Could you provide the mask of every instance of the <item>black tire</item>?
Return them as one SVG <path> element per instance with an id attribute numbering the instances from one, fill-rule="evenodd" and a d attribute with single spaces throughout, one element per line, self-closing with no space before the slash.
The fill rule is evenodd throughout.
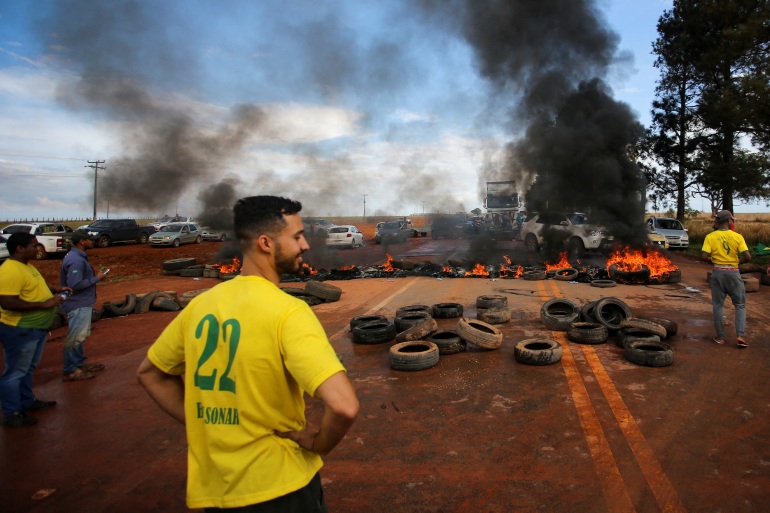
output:
<path id="1" fill-rule="evenodd" d="M 760 283 L 763 285 L 770 285 L 770 275 L 766 274 L 762 274 L 760 277 Z"/>
<path id="2" fill-rule="evenodd" d="M 182 293 L 178 298 L 178 303 L 181 308 L 185 308 L 193 299 L 202 293 L 208 290 L 208 288 L 204 289 L 199 289 Z"/>
<path id="3" fill-rule="evenodd" d="M 681 282 L 681 270 L 677 269 L 666 273 L 663 275 L 665 276 L 664 283 L 669 283 L 673 284 Z"/>
<path id="4" fill-rule="evenodd" d="M 202 236 L 198 235 L 196 238 L 195 243 L 198 244 L 202 243 Z"/>
<path id="5" fill-rule="evenodd" d="M 617 284 L 616 281 L 607 279 L 598 279 L 596 280 L 592 280 L 590 283 L 591 286 L 599 288 L 609 288 L 616 287 Z"/>
<path id="6" fill-rule="evenodd" d="M 436 322 L 433 318 L 428 317 L 424 321 L 401 332 L 398 332 L 396 336 L 396 341 L 399 342 L 421 340 L 438 330 L 438 326 Z"/>
<path id="7" fill-rule="evenodd" d="M 330 302 L 338 301 L 341 297 L 342 291 L 340 288 L 333 285 L 316 281 L 308 281 L 305 286 L 305 292 L 308 294 Z"/>
<path id="8" fill-rule="evenodd" d="M 546 277 L 546 273 L 543 271 L 524 271 L 522 274 L 522 278 L 525 280 L 535 281 L 536 280 L 544 280 Z"/>
<path id="9" fill-rule="evenodd" d="M 652 321 L 631 317 L 629 317 L 622 320 L 619 324 L 620 328 L 633 328 L 647 331 L 652 334 L 656 335 L 662 339 L 667 338 L 667 330 L 663 326 Z"/>
<path id="10" fill-rule="evenodd" d="M 641 330 L 633 328 L 625 328 L 620 330 L 617 334 L 616 341 L 617 339 L 616 345 L 620 347 L 625 347 L 625 344 L 634 340 L 639 340 L 660 342 L 661 340 L 659 336 L 651 334 L 645 330 Z"/>
<path id="11" fill-rule="evenodd" d="M 44 260 L 47 258 L 48 254 L 45 249 L 43 245 L 39 244 L 36 247 L 35 259 L 38 260 Z"/>
<path id="12" fill-rule="evenodd" d="M 103 315 L 114 316 L 124 316 L 133 312 L 136 306 L 137 298 L 136 294 L 131 293 L 126 295 L 124 301 L 120 303 L 105 302 L 103 305 Z"/>
<path id="13" fill-rule="evenodd" d="M 426 311 L 415 311 L 415 312 L 394 318 L 394 324 L 397 332 L 402 332 L 410 328 L 418 325 L 422 323 L 427 319 L 431 318 L 431 314 Z"/>
<path id="14" fill-rule="evenodd" d="M 624 319 L 632 316 L 631 310 L 625 302 L 613 297 L 607 297 L 597 301 L 594 312 L 594 317 L 596 321 L 606 326 L 611 333 L 617 332 L 620 328 L 620 322 Z"/>
<path id="15" fill-rule="evenodd" d="M 571 341 L 578 343 L 595 345 L 604 343 L 607 341 L 609 334 L 608 329 L 603 324 L 592 322 L 573 322 L 567 332 L 567 338 Z"/>
<path id="16" fill-rule="evenodd" d="M 178 238 L 173 240 L 172 245 L 175 249 L 176 248 L 180 247 L 181 243 L 179 239 Z"/>
<path id="17" fill-rule="evenodd" d="M 624 344 L 624 352 L 626 359 L 630 362 L 638 365 L 654 367 L 662 367 L 670 365 L 674 362 L 675 353 L 673 347 L 668 344 L 661 342 L 638 340 L 628 342 Z"/>
<path id="18" fill-rule="evenodd" d="M 225 242 L 227 239 L 227 235 L 224 233 L 222 233 L 219 238 L 220 242 Z"/>
<path id="19" fill-rule="evenodd" d="M 448 318 L 457 318 L 462 317 L 463 313 L 463 305 L 456 303 L 440 303 L 432 305 L 432 316 L 435 318 L 445 319 Z"/>
<path id="20" fill-rule="evenodd" d="M 432 315 L 432 309 L 429 305 L 415 304 L 413 305 L 409 305 L 402 307 L 398 308 L 396 312 L 395 317 L 400 317 L 419 311 L 424 311 L 429 313 L 429 315 Z"/>
<path id="21" fill-rule="evenodd" d="M 646 316 L 642 315 L 637 317 L 639 319 L 644 319 L 653 322 L 662 326 L 666 329 L 667 334 L 666 338 L 674 336 L 678 333 L 678 324 L 674 321 L 666 318 L 655 316 Z"/>
<path id="22" fill-rule="evenodd" d="M 568 249 L 569 255 L 575 258 L 582 258 L 585 256 L 586 250 L 585 246 L 583 242 L 580 238 L 574 237 L 568 242 Z"/>
<path id="23" fill-rule="evenodd" d="M 50 330 L 54 330 L 67 325 L 67 317 L 63 314 L 57 309 L 52 320 L 51 324 L 48 329 Z"/>
<path id="24" fill-rule="evenodd" d="M 514 346 L 514 357 L 516 361 L 523 364 L 539 366 L 554 364 L 561 360 L 562 356 L 562 348 L 560 344 L 553 340 L 532 338 L 534 339 L 526 339 L 519 342 Z"/>
<path id="25" fill-rule="evenodd" d="M 477 309 L 477 318 L 482 321 L 492 325 L 508 323 L 511 319 L 511 311 L 506 307 L 494 307 L 496 308 L 484 309 Z"/>
<path id="26" fill-rule="evenodd" d="M 597 322 L 594 313 L 596 302 L 594 301 L 589 301 L 583 305 L 580 309 L 580 320 L 583 322 Z"/>
<path id="27" fill-rule="evenodd" d="M 482 309 L 487 309 L 499 307 L 507 307 L 508 303 L 508 298 L 503 295 L 482 295 L 477 297 L 476 302 L 476 307 Z"/>
<path id="28" fill-rule="evenodd" d="M 374 322 L 388 322 L 386 317 L 382 315 L 363 315 L 352 318 L 349 323 L 351 331 L 354 327 L 365 323 Z"/>
<path id="29" fill-rule="evenodd" d="M 174 300 L 167 297 L 157 297 L 152 301 L 151 306 L 152 310 L 173 311 L 177 311 L 181 309 L 180 305 Z"/>
<path id="30" fill-rule="evenodd" d="M 426 340 L 432 342 L 438 346 L 440 355 L 446 355 L 455 354 L 466 350 L 466 342 L 454 331 L 437 331 L 424 338 Z"/>
<path id="31" fill-rule="evenodd" d="M 109 247 L 111 243 L 111 238 L 107 235 L 102 235 L 97 239 L 96 244 L 99 247 L 104 248 Z"/>
<path id="32" fill-rule="evenodd" d="M 191 267 L 180 270 L 179 275 L 183 277 L 199 277 L 203 276 L 204 270 L 203 268 Z"/>
<path id="33" fill-rule="evenodd" d="M 351 330 L 353 342 L 360 344 L 378 344 L 388 342 L 394 339 L 396 335 L 396 329 L 393 323 L 385 321 L 380 321 L 361 324 L 355 327 Z"/>
<path id="34" fill-rule="evenodd" d="M 611 264 L 608 271 L 610 279 L 623 283 L 634 284 L 645 284 L 649 279 L 650 275 L 650 271 L 649 267 L 643 264 L 641 265 L 641 269 L 637 271 L 624 271 L 618 268 L 616 264 Z"/>
<path id="35" fill-rule="evenodd" d="M 147 313 L 150 309 L 154 300 L 160 297 L 164 297 L 176 301 L 175 295 L 167 292 L 158 290 L 159 291 L 153 291 L 146 294 L 137 299 L 136 304 L 134 311 L 135 314 L 140 314 Z"/>
<path id="36" fill-rule="evenodd" d="M 467 342 L 484 349 L 489 349 L 491 350 L 500 348 L 502 344 L 502 332 L 496 327 L 485 322 L 467 318 L 462 318 L 458 321 L 457 332 L 460 337 Z"/>
<path id="37" fill-rule="evenodd" d="M 533 234 L 526 234 L 525 241 L 525 246 L 527 250 L 531 253 L 535 253 L 539 250 L 539 246 L 537 241 L 537 237 Z"/>
<path id="38" fill-rule="evenodd" d="M 439 361 L 439 348 L 433 343 L 426 340 L 402 342 L 394 345 L 389 349 L 389 357 L 390 365 L 394 370 L 409 371 L 415 371 L 428 369 L 436 365 Z"/>
<path id="39" fill-rule="evenodd" d="M 557 269 L 553 277 L 555 280 L 564 281 L 574 281 L 577 277 L 579 273 L 578 269 L 570 268 L 563 268 L 561 269 Z"/>
<path id="40" fill-rule="evenodd" d="M 573 301 L 563 298 L 556 298 L 547 301 L 542 305 L 540 313 L 542 321 L 549 330 L 556 331 L 567 331 L 572 323 L 578 321 L 580 313 L 580 309 Z"/>
<path id="41" fill-rule="evenodd" d="M 181 270 L 196 264 L 196 258 L 178 258 L 176 259 L 168 260 L 163 262 L 162 267 L 164 271 L 172 271 Z"/>
<path id="42" fill-rule="evenodd" d="M 146 244 L 147 243 L 149 239 L 149 235 L 147 233 L 143 232 L 141 232 L 138 237 L 137 242 L 142 244 Z"/>

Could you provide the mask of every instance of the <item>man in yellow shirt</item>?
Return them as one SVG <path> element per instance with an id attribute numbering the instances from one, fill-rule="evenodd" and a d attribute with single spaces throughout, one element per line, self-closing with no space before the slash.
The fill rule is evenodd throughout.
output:
<path id="1" fill-rule="evenodd" d="M 280 197 L 258 196 L 240 199 L 234 207 L 234 231 L 243 251 L 242 274 L 196 297 L 162 333 L 137 371 L 139 381 L 163 410 L 186 425 L 188 444 L 187 505 L 192 508 L 238 508 L 232 511 L 326 512 L 318 471 L 323 464 L 320 456 L 329 453 L 342 439 L 357 417 L 359 406 L 356 394 L 319 321 L 306 303 L 279 290 L 280 275 L 300 271 L 303 252 L 308 250 L 299 213 L 302 204 Z M 323 401 L 325 407 L 320 428 L 305 420 L 304 392 Z"/>
<path id="2" fill-rule="evenodd" d="M 751 261 L 751 257 L 743 236 L 734 231 L 734 218 L 730 211 L 722 210 L 717 213 L 714 226 L 714 230 L 705 237 L 700 259 L 713 264 L 711 279 L 712 301 L 714 320 L 716 335 L 713 340 L 718 344 L 724 344 L 724 317 L 723 308 L 726 297 L 729 295 L 735 308 L 735 324 L 738 348 L 747 348 L 748 344 L 744 336 L 746 329 L 746 314 L 745 309 L 746 299 L 745 286 L 740 276 L 739 263 Z"/>

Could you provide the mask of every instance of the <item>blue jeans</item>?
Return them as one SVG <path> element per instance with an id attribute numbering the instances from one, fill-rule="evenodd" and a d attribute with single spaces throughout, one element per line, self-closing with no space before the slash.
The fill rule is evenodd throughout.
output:
<path id="1" fill-rule="evenodd" d="M 64 345 L 64 369 L 63 371 L 65 375 L 75 373 L 78 368 L 86 363 L 86 357 L 84 353 L 84 343 L 91 332 L 92 307 L 88 306 L 75 309 L 67 314 L 68 324 L 68 330 Z"/>
<path id="2" fill-rule="evenodd" d="M 735 308 L 735 325 L 737 337 L 743 336 L 746 328 L 746 312 L 745 308 L 746 302 L 745 286 L 740 276 L 739 271 L 732 271 L 713 269 L 711 276 L 712 303 L 713 308 L 714 322 L 717 338 L 724 339 L 725 333 L 723 306 L 727 295 L 729 295 Z"/>
<path id="3" fill-rule="evenodd" d="M 16 412 L 22 412 L 25 406 L 32 404 L 36 399 L 32 391 L 32 382 L 33 372 L 40 361 L 47 337 L 49 331 L 42 329 L 15 327 L 0 323 L 0 340 L 4 355 L 5 367 L 0 378 L 0 399 L 3 415 L 6 419 Z"/>

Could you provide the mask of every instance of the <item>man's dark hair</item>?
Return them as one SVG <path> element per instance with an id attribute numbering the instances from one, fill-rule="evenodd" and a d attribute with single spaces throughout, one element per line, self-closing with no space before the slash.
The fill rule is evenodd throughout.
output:
<path id="1" fill-rule="evenodd" d="M 277 196 L 253 196 L 239 199 L 233 207 L 234 219 L 234 229 L 235 235 L 241 245 L 264 234 L 274 236 L 286 226 L 283 216 L 296 214 L 300 212 L 302 207 L 300 202 Z"/>
<path id="2" fill-rule="evenodd" d="M 28 233 L 18 232 L 11 235 L 7 240 L 6 245 L 10 255 L 13 256 L 19 247 L 26 247 L 30 245 L 35 238 L 35 235 Z"/>

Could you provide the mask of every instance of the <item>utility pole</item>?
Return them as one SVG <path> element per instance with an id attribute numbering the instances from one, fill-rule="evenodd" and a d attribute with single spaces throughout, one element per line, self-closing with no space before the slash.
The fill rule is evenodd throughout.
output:
<path id="1" fill-rule="evenodd" d="M 366 196 L 369 194 L 363 194 L 363 217 L 365 221 L 366 215 Z"/>
<path id="2" fill-rule="evenodd" d="M 85 166 L 94 170 L 94 185 L 93 208 L 93 220 L 96 221 L 97 219 L 97 192 L 98 172 L 100 169 L 103 170 L 107 167 L 99 165 L 105 163 L 104 159 L 103 161 L 96 160 L 98 161 L 87 161 L 89 165 Z"/>

